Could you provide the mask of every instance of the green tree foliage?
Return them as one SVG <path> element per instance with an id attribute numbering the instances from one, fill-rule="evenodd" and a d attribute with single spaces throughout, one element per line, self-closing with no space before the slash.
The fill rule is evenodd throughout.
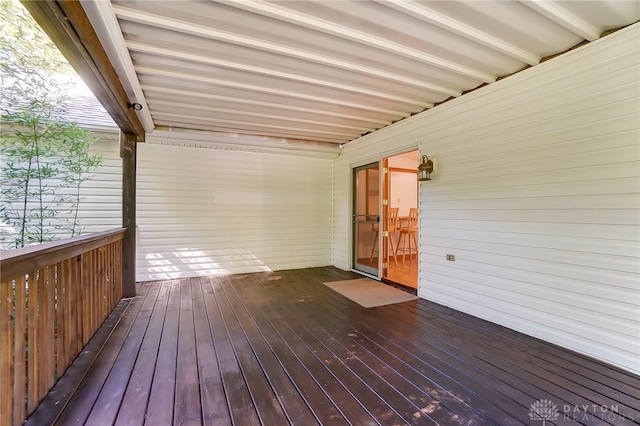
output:
<path id="1" fill-rule="evenodd" d="M 66 155 L 61 159 L 61 164 L 64 174 L 63 180 L 70 192 L 65 199 L 70 203 L 70 207 L 72 215 L 71 222 L 71 237 L 79 235 L 82 229 L 79 222 L 78 215 L 78 208 L 81 198 L 81 184 L 91 178 L 87 173 L 98 168 L 102 164 L 103 158 L 97 155 L 90 155 L 89 150 L 90 146 L 94 139 L 90 133 L 80 128 L 74 122 L 66 128 L 65 135 L 68 138 L 65 144 L 66 149 L 65 151 Z"/>
<path id="2" fill-rule="evenodd" d="M 44 109 L 61 102 L 64 88 L 58 83 L 52 84 L 51 75 L 57 75 L 71 74 L 73 70 L 59 51 L 18 0 L 0 0 L 0 66 L 1 76 L 3 80 L 2 91 L 3 102 L 9 101 L 13 103 L 24 102 L 24 95 L 29 94 L 29 101 L 34 102 L 34 108 L 41 104 Z"/>
<path id="3" fill-rule="evenodd" d="M 2 91 L 0 97 L 1 116 L 0 153 L 2 158 L 0 211 L 2 248 L 17 248 L 58 238 L 62 235 L 73 236 L 80 234 L 81 228 L 78 222 L 78 209 L 81 198 L 80 185 L 90 177 L 88 173 L 100 166 L 103 158 L 89 153 L 89 148 L 94 139 L 91 133 L 61 119 L 64 109 L 65 94 L 69 88 L 63 73 L 69 73 L 71 69 L 58 50 L 17 0 L 0 0 L 0 20 L 2 27 L 0 34 L 0 73 Z"/>

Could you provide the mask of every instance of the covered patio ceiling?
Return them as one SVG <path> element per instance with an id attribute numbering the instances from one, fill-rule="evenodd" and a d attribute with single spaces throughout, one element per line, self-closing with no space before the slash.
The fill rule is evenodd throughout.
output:
<path id="1" fill-rule="evenodd" d="M 211 1 L 107 1 L 79 0 L 130 102 L 143 106 L 136 114 L 148 136 L 167 137 L 178 132 L 205 140 L 210 137 L 240 143 L 285 144 L 293 149 L 300 143 L 335 150 L 340 145 L 528 67 L 537 65 L 545 58 L 640 20 L 640 2 L 634 0 L 544 1 L 413 1 L 405 0 L 353 1 L 263 1 L 241 0 Z"/>

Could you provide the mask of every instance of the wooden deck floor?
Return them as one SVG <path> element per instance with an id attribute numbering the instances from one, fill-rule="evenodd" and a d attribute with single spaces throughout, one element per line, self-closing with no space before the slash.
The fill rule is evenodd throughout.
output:
<path id="1" fill-rule="evenodd" d="M 279 272 L 142 283 L 138 297 L 122 302 L 30 419 L 27 424 L 143 425 L 199 424 L 216 425 L 371 425 L 432 424 L 453 425 L 632 424 L 640 422 L 640 378 L 599 362 L 424 300 L 365 309 L 328 288 L 321 283 L 361 277 L 329 267 Z M 532 404 L 539 400 L 551 401 L 558 408 L 532 420 Z"/>

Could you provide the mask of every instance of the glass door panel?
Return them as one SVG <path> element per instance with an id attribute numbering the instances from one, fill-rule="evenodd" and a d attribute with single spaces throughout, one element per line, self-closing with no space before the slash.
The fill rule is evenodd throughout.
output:
<path id="1" fill-rule="evenodd" d="M 378 163 L 375 163 L 355 168 L 353 173 L 354 191 L 354 210 L 353 218 L 354 230 L 353 259 L 354 269 L 371 274 L 378 278 L 380 269 L 380 217 L 379 213 L 380 199 L 380 168 Z"/>

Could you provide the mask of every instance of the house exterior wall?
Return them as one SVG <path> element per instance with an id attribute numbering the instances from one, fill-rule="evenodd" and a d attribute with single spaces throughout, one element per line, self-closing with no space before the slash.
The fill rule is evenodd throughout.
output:
<path id="1" fill-rule="evenodd" d="M 78 211 L 79 220 L 82 227 L 82 234 L 94 233 L 122 227 L 122 162 L 119 152 L 119 135 L 116 128 L 111 132 L 93 131 L 98 140 L 91 145 L 90 153 L 100 155 L 103 161 L 99 169 L 90 174 L 91 178 L 81 184 L 81 200 Z"/>
<path id="2" fill-rule="evenodd" d="M 602 39 L 347 144 L 334 166 L 334 266 L 350 269 L 350 169 L 355 166 L 419 145 L 421 155 L 437 156 L 438 170 L 431 182 L 420 182 L 420 233 L 419 296 L 600 359 L 636 373 L 640 373 L 640 86 L 640 28 L 637 24 Z M 445 254 L 456 255 L 455 262 L 445 261 Z"/>
<path id="3" fill-rule="evenodd" d="M 323 159 L 152 144 L 138 144 L 137 183 L 137 280 L 151 280 L 195 276 L 323 266 L 331 265 L 331 160 Z"/>
<path id="4" fill-rule="evenodd" d="M 106 131 L 92 130 L 93 136 L 96 140 L 90 145 L 89 155 L 99 155 L 102 159 L 102 165 L 92 172 L 85 175 L 88 179 L 81 184 L 79 191 L 79 202 L 77 206 L 77 226 L 73 230 L 73 223 L 76 218 L 74 205 L 70 201 L 55 203 L 51 202 L 53 195 L 44 195 L 43 200 L 47 208 L 55 209 L 56 213 L 52 220 L 45 220 L 45 240 L 60 240 L 70 238 L 73 231 L 76 236 L 99 232 L 121 227 L 122 219 L 121 207 L 122 181 L 122 166 L 119 153 L 118 135 L 116 131 Z M 3 248 L 9 247 L 10 242 L 19 230 L 3 224 L 0 231 L 7 234 L 6 244 Z M 52 179 L 44 180 L 44 184 L 50 188 L 57 188 L 53 194 L 59 196 L 58 188 L 67 185 L 60 179 Z M 35 199 L 28 203 L 27 208 L 37 210 L 39 206 Z M 75 194 L 75 189 L 69 188 L 66 194 Z M 13 207 L 19 210 L 23 206 L 16 202 Z"/>

